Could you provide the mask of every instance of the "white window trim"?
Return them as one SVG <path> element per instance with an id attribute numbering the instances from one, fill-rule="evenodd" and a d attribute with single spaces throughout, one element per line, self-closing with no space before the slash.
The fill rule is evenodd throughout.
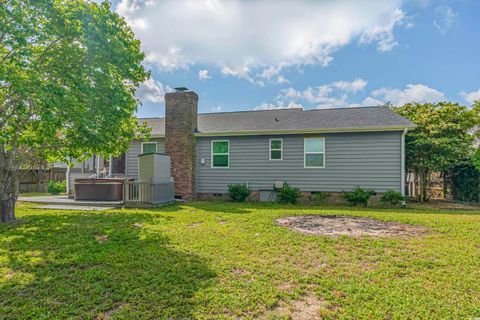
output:
<path id="1" fill-rule="evenodd" d="M 158 148 L 157 142 L 155 141 L 150 141 L 148 142 L 142 142 L 141 145 L 141 151 L 140 149 L 141 153 L 139 154 L 144 154 L 144 144 L 155 144 L 155 152 L 157 152 Z"/>
<path id="2" fill-rule="evenodd" d="M 230 166 L 230 144 L 229 140 L 211 140 L 211 168 L 220 169 L 228 169 Z M 213 146 L 215 142 L 227 142 L 228 148 L 228 152 L 226 153 L 217 153 L 214 155 L 227 155 L 228 159 L 228 166 L 214 166 L 214 159 Z"/>
<path id="3" fill-rule="evenodd" d="M 272 161 L 279 161 L 283 160 L 283 139 L 281 138 L 273 138 L 269 139 L 269 160 Z M 273 159 L 271 158 L 272 150 L 271 145 L 272 147 L 272 141 L 281 141 L 281 148 L 279 149 L 272 149 L 276 151 L 280 150 L 281 154 L 281 155 L 280 159 Z"/>
<path id="4" fill-rule="evenodd" d="M 310 169 L 311 168 L 325 168 L 326 162 L 325 163 L 326 146 L 325 141 L 325 137 L 312 137 L 310 138 L 304 138 L 304 168 Z M 317 139 L 322 139 L 323 141 L 323 152 L 306 152 L 306 141 L 311 140 L 319 140 Z M 306 166 L 306 155 L 309 154 L 323 154 L 323 166 Z"/>

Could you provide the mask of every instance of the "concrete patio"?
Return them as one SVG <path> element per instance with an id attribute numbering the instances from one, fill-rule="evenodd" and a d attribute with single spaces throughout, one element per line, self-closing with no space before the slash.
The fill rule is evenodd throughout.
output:
<path id="1" fill-rule="evenodd" d="M 51 209 L 74 210 L 97 210 L 95 211 L 105 210 L 122 207 L 123 203 L 120 201 L 78 201 L 71 199 L 64 195 L 53 196 L 44 196 L 24 197 L 20 196 L 17 201 L 36 203 L 43 205 L 37 208 L 44 209 Z"/>

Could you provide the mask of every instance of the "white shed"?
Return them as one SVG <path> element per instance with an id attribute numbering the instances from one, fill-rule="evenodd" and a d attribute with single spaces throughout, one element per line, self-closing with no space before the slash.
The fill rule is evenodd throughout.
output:
<path id="1" fill-rule="evenodd" d="M 140 182 L 148 182 L 167 181 L 171 181 L 170 156 L 164 154 L 158 153 L 146 153 L 138 156 L 138 178 Z"/>

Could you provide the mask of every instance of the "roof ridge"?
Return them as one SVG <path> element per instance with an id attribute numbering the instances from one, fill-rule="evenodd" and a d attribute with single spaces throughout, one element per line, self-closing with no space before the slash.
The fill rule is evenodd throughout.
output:
<path id="1" fill-rule="evenodd" d="M 345 107 L 336 107 L 332 108 L 314 109 L 292 108 L 273 109 L 263 110 L 244 110 L 232 111 L 214 112 L 210 112 L 198 113 L 198 115 L 226 114 L 243 113 L 263 112 L 282 111 L 298 111 L 298 110 L 306 112 L 316 111 L 339 110 L 367 109 L 370 108 L 385 108 L 391 110 L 385 105 L 379 105 L 377 106 L 367 106 Z M 140 120 L 146 120 L 165 119 L 165 117 L 147 117 L 143 118 L 137 118 Z"/>
<path id="2" fill-rule="evenodd" d="M 255 110 L 244 110 L 232 111 L 214 112 L 207 112 L 199 113 L 199 115 L 210 114 L 224 114 L 229 113 L 227 114 L 234 113 L 238 113 L 257 112 L 268 112 L 275 111 L 294 110 L 305 110 L 302 108 L 282 108 L 280 109 L 273 109 Z"/>

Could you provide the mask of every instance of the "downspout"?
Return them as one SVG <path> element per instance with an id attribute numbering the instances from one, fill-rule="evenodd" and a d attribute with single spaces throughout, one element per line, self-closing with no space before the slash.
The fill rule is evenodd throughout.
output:
<path id="1" fill-rule="evenodd" d="M 113 174 L 113 157 L 111 156 L 109 156 L 109 164 L 108 177 L 113 177 L 112 172 Z"/>
<path id="2" fill-rule="evenodd" d="M 70 164 L 67 165 L 66 176 L 66 188 L 67 198 L 70 194 L 70 188 L 71 190 L 70 181 Z"/>
<path id="3" fill-rule="evenodd" d="M 97 155 L 96 160 L 96 178 L 100 178 L 100 157 L 101 156 Z"/>
<path id="4" fill-rule="evenodd" d="M 401 136 L 401 193 L 404 197 L 405 195 L 405 137 L 407 133 L 408 129 L 406 128 L 405 128 Z"/>
<path id="5" fill-rule="evenodd" d="M 70 195 L 71 185 L 70 180 L 71 170 L 71 159 L 72 158 L 68 157 L 67 167 L 66 174 L 66 193 L 68 198 Z"/>

